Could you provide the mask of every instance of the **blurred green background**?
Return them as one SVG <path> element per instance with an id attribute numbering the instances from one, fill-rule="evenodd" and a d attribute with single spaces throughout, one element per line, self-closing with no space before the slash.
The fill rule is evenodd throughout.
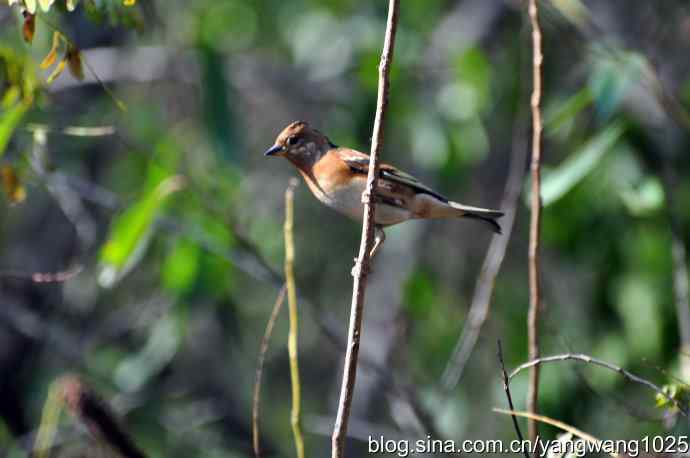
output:
<path id="1" fill-rule="evenodd" d="M 337 143 L 368 152 L 376 98 L 377 68 L 386 19 L 386 2 L 339 0 L 258 0 L 140 1 L 131 7 L 114 0 L 82 0 L 72 12 L 60 1 L 36 17 L 34 43 L 23 41 L 20 5 L 0 5 L 0 155 L 4 192 L 0 198 L 0 456 L 23 457 L 31 446 L 51 382 L 66 372 L 78 373 L 113 406 L 138 444 L 152 456 L 191 457 L 249 456 L 251 452 L 251 395 L 260 340 L 282 280 L 284 191 L 295 170 L 285 162 L 261 155 L 288 122 L 305 119 Z M 362 354 L 348 447 L 350 456 L 365 456 L 368 435 L 390 438 L 514 439 L 511 420 L 490 410 L 506 405 L 495 352 L 500 337 L 509 369 L 526 360 L 528 200 L 526 170 L 530 135 L 531 45 L 524 2 L 513 0 L 406 0 L 402 2 L 383 157 L 455 200 L 484 207 L 500 207 L 512 163 L 523 185 L 505 260 L 496 281 L 490 312 L 458 385 L 448 392 L 439 383 L 467 317 L 475 286 L 491 237 L 482 226 L 463 221 L 409 222 L 391 229 L 369 282 Z M 556 0 L 540 2 L 544 39 L 543 298 L 542 354 L 583 352 L 625 368 L 662 386 L 689 380 L 687 351 L 682 350 L 683 303 L 674 292 L 687 276 L 687 260 L 680 255 L 690 241 L 690 58 L 690 8 L 684 0 L 654 2 Z M 339 390 L 352 284 L 350 271 L 362 228 L 319 204 L 303 184 L 296 191 L 295 235 L 305 442 L 308 456 L 327 456 Z M 688 421 L 669 408 L 656 408 L 654 393 L 604 369 L 568 362 L 543 366 L 540 411 L 604 439 L 631 439 L 653 434 L 688 434 Z M 289 420 L 290 384 L 286 346 L 287 315 L 282 311 L 267 355 L 261 407 L 262 444 L 267 456 L 294 456 Z M 47 84 L 51 69 L 40 69 L 57 29 L 81 50 L 84 80 L 66 71 Z M 94 456 L 98 443 L 64 415 L 53 456 Z M 524 408 L 527 378 L 520 374 L 511 385 L 517 409 Z M 33 272 L 68 272 L 66 282 L 32 282 Z M 556 437 L 557 430 L 542 426 L 544 437 Z"/>

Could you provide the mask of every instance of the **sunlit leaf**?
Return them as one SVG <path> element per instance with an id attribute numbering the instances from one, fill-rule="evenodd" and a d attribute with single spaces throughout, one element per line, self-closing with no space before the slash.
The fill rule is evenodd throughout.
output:
<path id="1" fill-rule="evenodd" d="M 21 121 L 30 106 L 30 104 L 23 102 L 19 102 L 10 108 L 1 112 L 0 113 L 0 158 L 4 155 L 7 146 L 14 131 Z"/>
<path id="2" fill-rule="evenodd" d="M 48 12 L 50 9 L 55 0 L 38 0 L 39 4 L 41 8 L 44 12 Z"/>
<path id="3" fill-rule="evenodd" d="M 66 9 L 71 12 L 75 10 L 77 6 L 78 2 L 78 0 L 66 0 Z"/>
<path id="4" fill-rule="evenodd" d="M 61 39 L 61 34 L 56 31 L 53 33 L 52 46 L 50 52 L 46 56 L 40 64 L 40 68 L 45 70 L 54 64 L 57 58 L 57 54 L 59 46 Z"/>
<path id="5" fill-rule="evenodd" d="M 619 121 L 610 125 L 584 145 L 573 153 L 556 168 L 544 173 L 541 190 L 543 205 L 548 206 L 561 198 L 594 169 L 606 152 L 612 148 L 624 132 L 624 127 Z"/>
<path id="6" fill-rule="evenodd" d="M 677 410 L 675 403 L 676 402 L 682 405 L 686 406 L 690 405 L 690 388 L 687 384 L 673 383 L 662 386 L 662 390 L 664 394 L 657 393 L 655 399 L 657 408 L 670 408 L 670 410 Z"/>
<path id="7" fill-rule="evenodd" d="M 56 78 L 60 76 L 60 74 L 64 71 L 67 61 L 64 57 L 57 65 L 46 80 L 47 84 L 51 84 Z"/>
<path id="8" fill-rule="evenodd" d="M 14 167 L 7 165 L 0 166 L 0 178 L 2 182 L 2 186 L 10 204 L 14 205 L 23 202 L 26 197 L 26 193 L 25 189 L 21 183 Z"/>
<path id="9" fill-rule="evenodd" d="M 123 4 L 126 6 L 134 6 L 136 4 L 136 0 L 123 0 Z"/>
<path id="10" fill-rule="evenodd" d="M 663 187 L 659 179 L 655 177 L 648 177 L 636 187 L 630 186 L 619 191 L 622 201 L 630 212 L 634 215 L 640 216 L 652 213 L 662 208 L 665 200 Z"/>
<path id="11" fill-rule="evenodd" d="M 69 68 L 70 72 L 75 78 L 79 80 L 83 80 L 84 76 L 82 64 L 81 54 L 78 48 L 70 44 L 68 46 L 65 58 L 69 64 Z"/>
<path id="12" fill-rule="evenodd" d="M 25 5 L 28 12 L 32 15 L 36 13 L 37 5 L 37 4 L 36 0 L 24 0 L 24 5 Z"/>
<path id="13" fill-rule="evenodd" d="M 28 43 L 32 43 L 35 33 L 35 15 L 28 13 L 24 14 L 24 21 L 22 29 L 22 33 L 24 41 Z"/>
<path id="14" fill-rule="evenodd" d="M 114 220 L 109 237 L 102 249 L 100 255 L 102 267 L 98 282 L 104 287 L 111 287 L 121 278 L 132 269 L 143 255 L 152 236 L 153 223 L 167 197 L 182 188 L 184 184 L 182 177 L 178 176 L 170 176 L 159 180 L 156 186 Z"/>

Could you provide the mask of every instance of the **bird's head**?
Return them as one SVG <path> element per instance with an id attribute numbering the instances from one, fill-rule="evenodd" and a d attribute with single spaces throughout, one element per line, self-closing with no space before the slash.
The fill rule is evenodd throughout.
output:
<path id="1" fill-rule="evenodd" d="M 302 167 L 314 164 L 323 155 L 329 150 L 336 147 L 327 137 L 318 131 L 311 128 L 305 121 L 297 121 L 288 125 L 278 136 L 273 146 L 265 152 L 265 156 L 280 156 L 286 158 L 296 165 Z"/>

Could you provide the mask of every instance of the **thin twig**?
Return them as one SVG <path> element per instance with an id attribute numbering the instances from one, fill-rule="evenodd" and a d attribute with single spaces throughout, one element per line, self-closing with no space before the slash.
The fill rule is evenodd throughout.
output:
<path id="1" fill-rule="evenodd" d="M 600 449 L 603 444 L 601 440 L 589 434 L 563 422 L 546 416 L 533 414 L 529 412 L 514 411 L 512 410 L 508 411 L 503 409 L 494 408 L 493 412 L 514 416 L 519 416 L 527 418 L 531 420 L 537 421 L 554 426 L 562 430 L 570 433 L 586 441 L 596 445 Z M 620 455 L 613 453 L 608 454 L 614 458 L 618 458 Z M 534 451 L 537 452 L 536 448 Z"/>
<path id="2" fill-rule="evenodd" d="M 285 273 L 289 313 L 289 323 L 288 346 L 292 392 L 292 400 L 291 423 L 295 444 L 297 458 L 304 458 L 304 442 L 300 424 L 301 404 L 301 389 L 298 360 L 298 317 L 296 288 L 294 276 L 294 239 L 293 235 L 294 215 L 294 190 L 298 182 L 293 178 L 288 186 L 285 195 L 286 214 L 284 227 L 285 247 Z"/>
<path id="3" fill-rule="evenodd" d="M 624 369 L 608 362 L 583 354 L 569 353 L 538 358 L 527 362 L 515 368 L 509 375 L 510 380 L 523 370 L 535 367 L 541 364 L 553 362 L 559 362 L 569 360 L 578 361 L 603 367 L 618 373 L 628 380 L 645 386 L 651 390 L 663 396 L 671 402 L 686 416 L 688 415 L 687 408 L 674 399 L 661 388 L 652 382 L 635 375 Z"/>
<path id="4" fill-rule="evenodd" d="M 68 281 L 80 274 L 83 270 L 85 266 L 79 264 L 62 271 L 52 272 L 26 272 L 12 269 L 4 270 L 0 270 L 0 279 L 5 278 L 10 278 L 30 281 L 36 283 L 63 283 Z"/>
<path id="5" fill-rule="evenodd" d="M 491 303 L 491 298 L 496 279 L 504 258 L 514 225 L 517 207 L 525 173 L 526 146 L 523 140 L 524 134 L 523 123 L 517 121 L 514 128 L 509 176 L 505 188 L 501 206 L 506 215 L 502 219 L 503 235 L 495 234 L 492 239 L 482 266 L 481 272 L 477 280 L 468 316 L 454 349 L 441 378 L 441 385 L 446 392 L 450 392 L 459 382 L 469 359 L 475 347 L 484 324 L 489 314 Z"/>
<path id="6" fill-rule="evenodd" d="M 348 344 L 345 358 L 342 383 L 337 414 L 332 437 L 332 458 L 340 458 L 344 457 L 344 447 L 354 391 L 361 334 L 364 302 L 369 263 L 370 251 L 373 244 L 374 228 L 374 207 L 373 199 L 376 189 L 378 174 L 378 156 L 384 137 L 384 121 L 388 100 L 390 67 L 392 63 L 399 9 L 399 0 L 389 0 L 387 23 L 379 70 L 377 105 L 372 138 L 370 160 L 366 188 L 362 196 L 364 207 L 363 227 L 358 259 L 355 265 L 353 290 L 348 337 Z"/>
<path id="7" fill-rule="evenodd" d="M 252 427 L 253 449 L 256 458 L 260 458 L 260 439 L 259 418 L 260 398 L 261 384 L 264 364 L 270 338 L 272 334 L 274 326 L 285 299 L 286 291 L 285 284 L 280 290 L 277 298 L 273 306 L 271 314 L 266 326 L 264 334 L 262 338 L 257 364 L 252 404 Z"/>
<path id="8" fill-rule="evenodd" d="M 514 411 L 514 407 L 510 390 L 509 386 L 510 382 L 505 367 L 503 356 L 502 346 L 500 338 L 497 342 L 498 347 L 497 354 L 499 361 L 502 373 L 504 389 L 508 401 L 509 407 L 511 412 Z M 512 419 L 516 433 L 521 444 L 524 440 L 524 439 L 517 420 L 516 416 L 511 414 Z M 529 453 L 525 450 L 523 450 L 525 458 L 530 458 Z"/>
<path id="9" fill-rule="evenodd" d="M 543 57 L 542 53 L 541 34 L 538 17 L 537 0 L 529 0 L 529 15 L 532 28 L 533 68 L 533 90 L 531 99 L 532 119 L 532 150 L 531 173 L 532 180 L 531 197 L 531 214 L 529 248 L 529 277 L 530 303 L 528 315 L 528 353 L 530 361 L 539 358 L 539 318 L 541 311 L 540 268 L 539 250 L 541 218 L 540 174 L 542 125 L 540 105 L 541 101 L 541 69 Z M 537 413 L 539 379 L 539 367 L 535 364 L 530 373 L 527 398 L 527 411 Z M 528 433 L 530 441 L 535 441 L 538 434 L 538 426 L 536 421 L 530 420 L 528 424 Z"/>

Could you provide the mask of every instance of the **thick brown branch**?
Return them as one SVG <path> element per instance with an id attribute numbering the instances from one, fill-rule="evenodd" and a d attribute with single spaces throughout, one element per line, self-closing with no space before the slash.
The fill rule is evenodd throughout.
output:
<path id="1" fill-rule="evenodd" d="M 542 122 L 540 106 L 541 102 L 541 77 L 542 53 L 541 34 L 538 17 L 537 0 L 529 0 L 529 13 L 532 29 L 533 63 L 533 90 L 531 100 L 532 118 L 533 124 L 531 174 L 532 181 L 531 194 L 531 213 L 529 251 L 529 273 L 530 305 L 528 315 L 528 354 L 530 360 L 536 360 L 539 356 L 539 318 L 541 310 L 540 271 L 539 246 L 541 219 L 540 175 Z M 539 378 L 539 365 L 534 365 L 530 373 L 527 402 L 527 410 L 532 413 L 537 413 Z M 528 425 L 528 433 L 530 441 L 535 441 L 538 435 L 537 422 L 530 418 Z"/>
<path id="2" fill-rule="evenodd" d="M 377 106 L 373 130 L 369 169 L 366 188 L 362 198 L 364 205 L 363 227 L 358 259 L 355 266 L 353 290 L 347 346 L 339 404 L 332 439 L 332 458 L 344 457 L 344 448 L 356 377 L 358 355 L 362 328 L 363 311 L 370 253 L 374 237 L 374 207 L 372 197 L 376 190 L 378 170 L 378 156 L 384 136 L 383 124 L 388 102 L 389 80 L 390 67 L 392 63 L 399 9 L 399 0 L 390 0 L 384 44 L 379 67 L 379 76 Z"/>

